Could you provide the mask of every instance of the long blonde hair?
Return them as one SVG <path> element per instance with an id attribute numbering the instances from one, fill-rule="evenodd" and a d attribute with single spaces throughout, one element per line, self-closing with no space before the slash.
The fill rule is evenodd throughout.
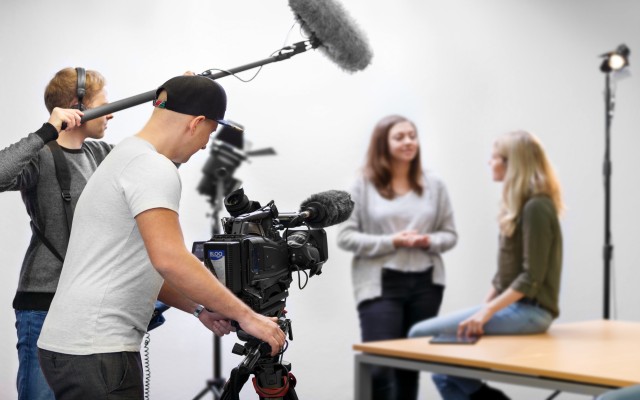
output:
<path id="1" fill-rule="evenodd" d="M 560 185 L 555 172 L 538 138 L 529 132 L 523 131 L 513 131 L 498 138 L 495 143 L 495 150 L 498 155 L 502 156 L 506 164 L 506 173 L 504 181 L 500 212 L 498 218 L 500 230 L 503 235 L 511 236 L 515 230 L 518 219 L 526 201 L 533 196 L 543 194 L 551 198 L 557 212 L 559 216 L 564 209 Z"/>

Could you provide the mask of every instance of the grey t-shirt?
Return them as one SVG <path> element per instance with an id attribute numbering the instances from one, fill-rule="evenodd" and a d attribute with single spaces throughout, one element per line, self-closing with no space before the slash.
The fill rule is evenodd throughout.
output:
<path id="1" fill-rule="evenodd" d="M 79 355 L 126 351 L 139 351 L 142 339 L 154 308 L 154 303 L 164 281 L 152 265 L 135 221 L 135 216 L 148 209 L 165 208 L 178 212 L 181 189 L 181 181 L 176 167 L 170 160 L 157 152 L 151 144 L 137 137 L 131 137 L 116 146 L 90 179 L 77 204 L 71 236 L 61 277 L 37 346 L 55 352 Z"/>

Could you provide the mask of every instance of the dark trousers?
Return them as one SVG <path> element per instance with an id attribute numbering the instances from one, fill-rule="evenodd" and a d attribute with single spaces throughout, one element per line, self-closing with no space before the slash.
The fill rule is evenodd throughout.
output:
<path id="1" fill-rule="evenodd" d="M 416 273 L 407 273 L 385 269 L 382 273 L 382 293 L 381 297 L 362 302 L 358 307 L 362 338 L 362 342 L 406 338 L 409 330 L 414 323 L 436 316 L 442 302 L 444 287 L 432 283 L 432 268 L 426 272 Z M 413 400 L 417 398 L 419 375 L 417 371 L 413 371 L 383 367 L 372 367 L 373 395 L 374 400 Z"/>
<path id="2" fill-rule="evenodd" d="M 140 354 L 136 352 L 129 352 L 107 353 L 87 355 L 68 355 L 39 349 L 39 358 L 41 367 L 47 381 L 55 394 L 56 400 L 81 400 L 85 399 L 100 400 L 141 400 L 144 396 L 144 391 L 142 379 L 142 368 Z"/>

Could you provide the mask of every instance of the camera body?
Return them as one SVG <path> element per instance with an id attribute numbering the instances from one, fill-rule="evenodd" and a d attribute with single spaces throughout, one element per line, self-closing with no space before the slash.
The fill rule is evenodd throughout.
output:
<path id="1" fill-rule="evenodd" d="M 194 243 L 194 254 L 203 261 L 206 267 L 232 292 L 256 312 L 268 316 L 280 316 L 285 306 L 289 288 L 292 281 L 292 273 L 296 271 L 309 271 L 309 276 L 320 274 L 322 266 L 328 259 L 326 231 L 320 228 L 312 228 L 305 225 L 298 213 L 279 213 L 273 201 L 262 208 L 258 202 L 248 200 L 241 188 L 230 194 L 225 200 L 225 206 L 232 217 L 223 218 L 224 233 L 215 235 L 208 241 Z"/>

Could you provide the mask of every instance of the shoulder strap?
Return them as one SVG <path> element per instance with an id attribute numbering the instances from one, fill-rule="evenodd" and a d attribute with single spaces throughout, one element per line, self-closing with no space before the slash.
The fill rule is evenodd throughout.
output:
<path id="1" fill-rule="evenodd" d="M 68 233 L 70 234 L 73 216 L 71 208 L 71 196 L 70 192 L 71 178 L 68 164 L 62 150 L 55 140 L 47 143 L 52 153 L 58 182 L 61 189 L 67 224 Z M 30 221 L 30 223 L 32 230 L 57 259 L 64 263 L 64 259 L 33 221 Z"/>
<path id="2" fill-rule="evenodd" d="M 73 213 L 71 209 L 71 191 L 70 193 L 71 179 L 70 172 L 68 164 L 62 150 L 55 140 L 47 144 L 50 148 L 53 156 L 57 179 L 60 187 L 64 205 L 67 223 L 68 232 L 70 233 L 71 231 L 73 217 Z"/>
<path id="3" fill-rule="evenodd" d="M 70 236 L 73 218 L 73 213 L 71 209 L 71 193 L 70 189 L 71 183 L 71 178 L 69 166 L 61 148 L 55 140 L 47 143 L 52 153 L 56 175 L 61 191 L 61 196 L 63 200 L 67 225 L 67 230 Z M 60 261 L 64 262 L 64 259 L 33 221 L 30 222 L 32 229 L 43 243 Z M 99 163 L 91 147 L 87 147 L 89 153 L 98 165 Z"/>
<path id="4" fill-rule="evenodd" d="M 33 221 L 29 221 L 33 232 L 37 233 L 36 234 L 43 243 L 51 252 L 54 256 L 62 262 L 64 262 L 64 259 L 51 243 L 49 241 L 35 224 Z"/>

